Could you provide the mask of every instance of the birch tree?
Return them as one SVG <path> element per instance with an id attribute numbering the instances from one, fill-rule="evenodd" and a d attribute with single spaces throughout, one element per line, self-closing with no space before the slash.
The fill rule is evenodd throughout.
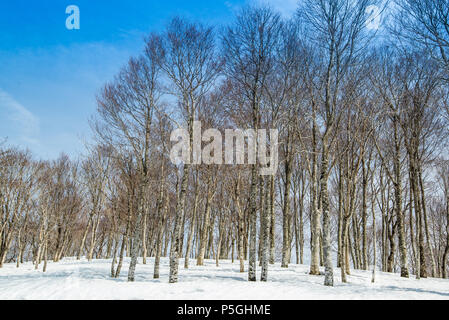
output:
<path id="1" fill-rule="evenodd" d="M 260 129 L 261 117 L 261 101 L 265 88 L 268 75 L 272 70 L 274 63 L 274 54 L 273 50 L 277 43 L 281 22 L 280 15 L 267 8 L 246 7 L 239 14 L 234 25 L 227 27 L 222 38 L 223 54 L 225 61 L 225 75 L 240 87 L 245 113 L 249 115 L 250 124 L 256 132 Z M 250 223 L 249 246 L 249 258 L 248 281 L 256 281 L 256 276 L 257 206 L 256 201 L 257 187 L 259 180 L 257 164 L 252 164 L 251 169 L 251 183 L 249 199 L 249 217 Z M 256 142 L 255 151 L 256 155 L 258 150 Z"/>

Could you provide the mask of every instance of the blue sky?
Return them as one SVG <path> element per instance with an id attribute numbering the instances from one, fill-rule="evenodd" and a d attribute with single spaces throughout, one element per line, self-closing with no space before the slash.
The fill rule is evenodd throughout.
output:
<path id="1" fill-rule="evenodd" d="M 139 54 L 143 47 L 143 38 L 148 32 L 162 29 L 169 18 L 180 15 L 214 25 L 225 24 L 232 20 L 234 11 L 248 2 L 255 2 L 260 0 L 205 0 L 134 0 L 130 1 L 106 0 L 39 0 L 0 1 L 0 138 L 8 137 L 8 143 L 30 149 L 38 158 L 55 159 L 62 151 L 74 157 L 84 150 L 83 141 L 89 141 L 91 135 L 88 120 L 95 112 L 95 95 L 106 81 L 110 80 L 131 56 Z M 81 30 L 68 30 L 64 24 L 68 15 L 64 12 L 69 5 L 77 5 L 80 10 Z M 295 0 L 265 0 L 286 15 L 295 9 Z"/>

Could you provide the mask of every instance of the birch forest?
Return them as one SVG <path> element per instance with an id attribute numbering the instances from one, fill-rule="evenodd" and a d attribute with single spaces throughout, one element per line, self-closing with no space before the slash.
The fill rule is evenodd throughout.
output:
<path id="1" fill-rule="evenodd" d="M 101 88 L 97 88 L 97 108 L 90 121 L 93 139 L 86 143 L 85 152 L 74 158 L 63 154 L 55 160 L 41 160 L 20 146 L 11 145 L 6 137 L 0 141 L 0 275 L 4 264 L 14 263 L 18 268 L 31 261 L 36 269 L 45 272 L 50 266 L 68 256 L 86 260 L 111 259 L 110 278 L 126 273 L 129 282 L 135 281 L 141 264 L 154 264 L 154 278 L 164 277 L 171 283 L 182 282 L 183 269 L 229 260 L 238 265 L 249 281 L 270 281 L 270 266 L 278 262 L 287 270 L 291 264 L 309 264 L 310 275 L 323 276 L 323 286 L 345 282 L 353 270 L 370 270 L 374 283 L 377 271 L 397 273 L 406 278 L 449 278 L 449 2 L 445 0 L 302 0 L 291 18 L 286 18 L 269 6 L 249 5 L 235 13 L 234 20 L 223 26 L 211 26 L 182 17 L 174 17 L 159 31 L 146 34 L 141 54 L 133 57 Z M 260 164 L 175 164 L 170 160 L 171 132 L 186 127 L 193 147 L 194 122 L 202 122 L 202 132 L 213 127 L 224 133 L 228 129 L 278 129 L 279 166 L 275 175 L 259 175 Z M 170 259 L 169 275 L 159 271 L 162 257 Z M 203 134 L 203 148 L 210 142 Z"/>

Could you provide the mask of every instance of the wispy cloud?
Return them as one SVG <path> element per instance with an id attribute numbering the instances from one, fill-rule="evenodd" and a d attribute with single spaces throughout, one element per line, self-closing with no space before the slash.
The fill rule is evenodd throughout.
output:
<path id="1" fill-rule="evenodd" d="M 39 119 L 31 112 L 6 92 L 0 89 L 0 110 L 5 116 L 0 120 L 0 124 L 2 127 L 8 125 L 16 130 L 13 130 L 20 135 L 19 139 L 25 143 L 35 145 L 39 144 L 38 136 L 40 131 Z"/>

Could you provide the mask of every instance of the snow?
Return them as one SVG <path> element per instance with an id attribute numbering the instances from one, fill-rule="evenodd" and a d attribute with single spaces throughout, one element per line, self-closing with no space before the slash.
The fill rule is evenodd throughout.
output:
<path id="1" fill-rule="evenodd" d="M 136 282 L 127 283 L 127 272 L 129 259 L 126 259 L 119 279 L 109 278 L 111 260 L 96 260 L 89 262 L 84 259 L 78 261 L 74 258 L 67 258 L 57 263 L 49 262 L 47 272 L 43 274 L 41 265 L 40 270 L 35 270 L 31 263 L 22 264 L 18 270 L 14 264 L 6 264 L 0 271 L 0 299 L 35 299 L 39 300 L 60 299 L 89 300 L 93 299 L 104 300 L 142 299 L 149 300 L 250 300 L 305 300 L 318 299 L 322 300 L 341 299 L 347 300 L 360 299 L 364 300 L 377 299 L 449 299 L 449 280 L 435 279 L 402 279 L 399 275 L 377 272 L 377 283 L 371 284 L 371 271 L 355 271 L 349 276 L 347 284 L 340 283 L 340 269 L 335 269 L 335 287 L 323 287 L 324 276 L 308 276 L 308 266 L 291 264 L 288 269 L 281 268 L 279 263 L 269 268 L 269 282 L 247 282 L 247 273 L 239 273 L 239 262 L 221 261 L 217 268 L 214 261 L 208 260 L 205 267 L 194 266 L 196 260 L 191 260 L 192 265 L 187 271 L 183 267 L 183 259 L 180 260 L 179 284 L 168 284 L 168 259 L 162 257 L 161 266 L 161 278 L 157 280 L 152 279 L 154 259 L 148 259 L 148 265 L 141 264 L 141 258 L 136 273 Z"/>

